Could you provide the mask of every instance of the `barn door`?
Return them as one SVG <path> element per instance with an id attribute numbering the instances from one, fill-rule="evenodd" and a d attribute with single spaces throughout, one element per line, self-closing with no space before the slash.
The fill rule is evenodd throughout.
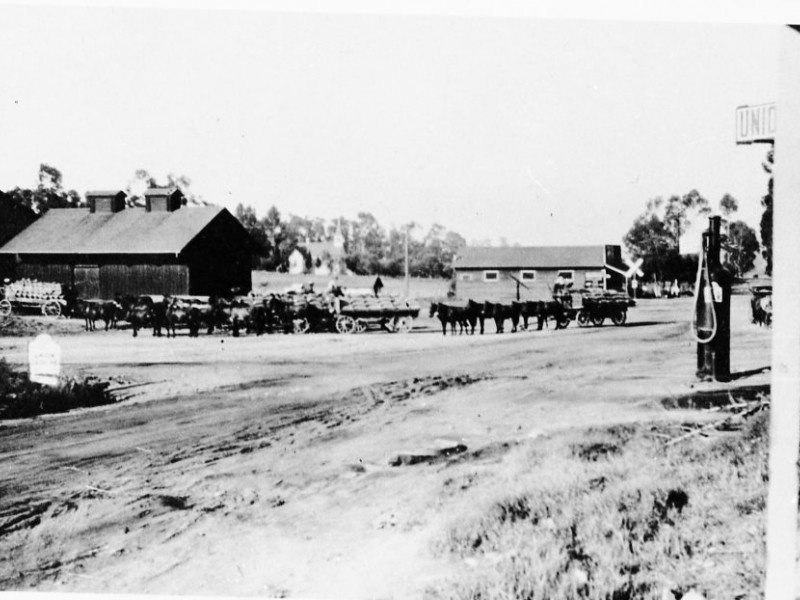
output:
<path id="1" fill-rule="evenodd" d="M 98 298 L 100 295 L 99 266 L 95 265 L 78 265 L 74 267 L 74 284 L 79 298 Z"/>

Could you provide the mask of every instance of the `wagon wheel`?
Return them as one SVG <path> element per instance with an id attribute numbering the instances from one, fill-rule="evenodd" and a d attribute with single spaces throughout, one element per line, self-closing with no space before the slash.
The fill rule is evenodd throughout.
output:
<path id="1" fill-rule="evenodd" d="M 42 305 L 41 310 L 42 314 L 47 317 L 52 318 L 56 318 L 60 316 L 62 311 L 61 304 L 57 301 L 53 300 L 49 300 Z"/>
<path id="2" fill-rule="evenodd" d="M 299 318 L 293 320 L 293 329 L 294 333 L 299 334 L 303 334 L 309 331 L 310 327 L 310 324 L 307 318 Z"/>
<path id="3" fill-rule="evenodd" d="M 600 326 L 604 323 L 605 317 L 601 316 L 594 316 L 590 318 L 591 321 L 594 326 Z"/>
<path id="4" fill-rule="evenodd" d="M 627 319 L 627 311 L 620 311 L 611 316 L 612 321 L 615 325 L 620 326 L 624 325 Z"/>
<path id="5" fill-rule="evenodd" d="M 359 318 L 355 320 L 355 333 L 362 333 L 366 331 L 368 327 L 368 322 L 364 319 Z"/>
<path id="6" fill-rule="evenodd" d="M 408 316 L 406 317 L 401 317 L 396 320 L 394 330 L 397 333 L 408 333 L 412 329 L 413 325 L 413 317 Z"/>
<path id="7" fill-rule="evenodd" d="M 9 300 L 5 299 L 0 300 L 0 317 L 8 317 L 12 312 L 12 306 Z"/>
<path id="8" fill-rule="evenodd" d="M 557 328 L 562 329 L 566 329 L 570 323 L 571 319 L 566 314 L 560 318 L 557 322 Z"/>
<path id="9" fill-rule="evenodd" d="M 356 328 L 356 321 L 351 317 L 347 315 L 341 315 L 337 317 L 335 324 L 336 330 L 340 333 L 345 334 L 349 334 L 354 332 Z"/>
<path id="10" fill-rule="evenodd" d="M 589 316 L 584 310 L 580 310 L 577 315 L 577 322 L 580 327 L 587 327 L 589 324 Z"/>

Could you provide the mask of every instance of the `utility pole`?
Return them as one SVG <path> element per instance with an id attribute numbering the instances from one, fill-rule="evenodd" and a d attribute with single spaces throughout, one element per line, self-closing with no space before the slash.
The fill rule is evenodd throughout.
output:
<path id="1" fill-rule="evenodd" d="M 409 266 L 409 231 L 412 226 L 413 225 L 409 224 L 405 226 L 405 241 L 404 245 L 405 265 L 405 296 L 407 299 L 410 295 L 410 289 Z"/>

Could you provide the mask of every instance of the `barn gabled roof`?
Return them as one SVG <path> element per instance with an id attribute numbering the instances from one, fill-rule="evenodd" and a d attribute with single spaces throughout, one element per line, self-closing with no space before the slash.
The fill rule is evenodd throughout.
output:
<path id="1" fill-rule="evenodd" d="M 183 208 L 170 212 L 148 212 L 143 208 L 128 208 L 115 213 L 90 213 L 89 209 L 51 209 L 1 248 L 0 254 L 178 254 L 207 226 L 221 213 L 227 212 L 225 208 L 213 206 Z"/>
<path id="2" fill-rule="evenodd" d="M 605 245 L 595 246 L 553 246 L 531 247 L 465 247 L 458 254 L 454 263 L 454 269 L 493 269 L 512 268 L 516 269 L 555 268 L 602 268 L 606 262 Z"/>

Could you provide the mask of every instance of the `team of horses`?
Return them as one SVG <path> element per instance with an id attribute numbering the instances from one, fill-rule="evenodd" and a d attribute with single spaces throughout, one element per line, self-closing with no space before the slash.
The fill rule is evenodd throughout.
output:
<path id="1" fill-rule="evenodd" d="M 152 328 L 154 336 L 175 337 L 178 329 L 188 329 L 189 336 L 197 337 L 202 328 L 210 335 L 216 329 L 229 328 L 237 338 L 242 332 L 260 335 L 269 332 L 292 332 L 296 320 L 307 322 L 311 329 L 316 329 L 326 316 L 316 305 L 308 304 L 298 309 L 289 297 L 272 294 L 265 297 L 218 297 L 200 298 L 196 297 L 147 295 L 137 296 L 119 296 L 114 300 L 85 299 L 78 300 L 73 315 L 84 318 L 84 326 L 87 331 L 95 331 L 99 320 L 104 321 L 106 331 L 116 327 L 119 321 L 129 322 L 134 338 L 143 328 Z"/>
<path id="2" fill-rule="evenodd" d="M 446 336 L 448 325 L 452 334 L 474 334 L 478 327 L 480 335 L 485 332 L 485 320 L 491 320 L 495 322 L 496 334 L 504 333 L 506 320 L 511 322 L 511 332 L 515 332 L 519 329 L 527 330 L 531 319 L 537 319 L 537 329 L 541 331 L 551 318 L 555 323 L 555 329 L 565 328 L 570 320 L 567 310 L 563 304 L 557 300 L 543 301 L 523 300 L 504 303 L 491 301 L 477 302 L 469 298 L 466 304 L 451 302 L 435 302 L 431 304 L 429 316 L 438 318 L 441 323 L 442 334 Z"/>
<path id="3" fill-rule="evenodd" d="M 103 321 L 105 330 L 116 328 L 120 320 L 129 323 L 133 336 L 137 337 L 141 329 L 151 328 L 154 336 L 175 337 L 179 329 L 187 329 L 190 337 L 197 337 L 202 329 L 210 334 L 219 329 L 229 329 L 235 337 L 243 332 L 261 334 L 276 332 L 289 333 L 293 331 L 297 322 L 302 322 L 309 331 L 334 331 L 335 314 L 316 303 L 310 302 L 297 303 L 291 294 L 272 294 L 262 297 L 203 297 L 146 295 L 138 296 L 119 296 L 114 300 L 78 300 L 74 314 L 83 318 L 86 331 L 95 331 L 98 321 Z M 569 316 L 563 304 L 556 300 L 545 301 L 477 302 L 470 299 L 466 303 L 448 302 L 433 302 L 428 316 L 439 318 L 444 336 L 450 328 L 451 334 L 464 334 L 485 333 L 485 321 L 494 321 L 496 333 L 503 333 L 509 320 L 511 332 L 528 329 L 530 320 L 536 319 L 537 329 L 542 330 L 552 319 L 557 330 L 569 324 Z"/>

